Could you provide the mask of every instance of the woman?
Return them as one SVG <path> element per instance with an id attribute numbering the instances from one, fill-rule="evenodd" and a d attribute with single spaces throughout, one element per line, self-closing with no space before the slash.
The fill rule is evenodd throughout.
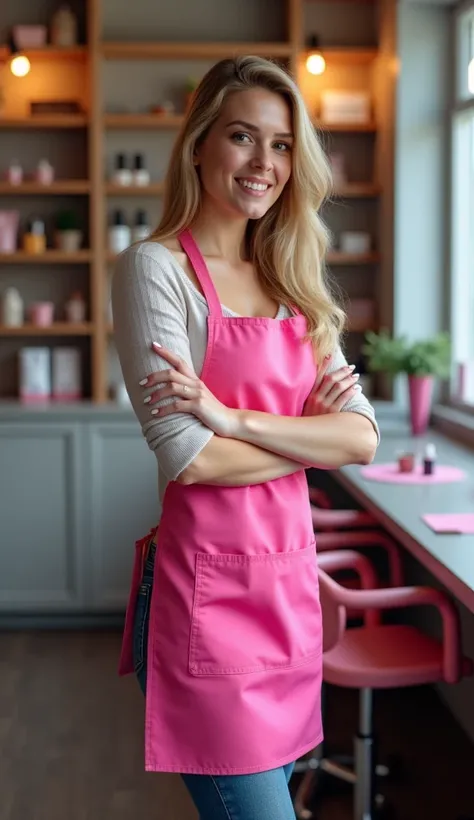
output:
<path id="1" fill-rule="evenodd" d="M 374 416 L 340 350 L 337 340 L 345 319 L 325 285 L 322 266 L 328 237 L 317 213 L 331 184 L 328 167 L 297 87 L 283 69 L 261 58 L 247 57 L 218 62 L 202 80 L 173 151 L 165 187 L 163 218 L 154 236 L 123 253 L 117 265 L 112 294 L 117 347 L 126 384 L 144 435 L 158 459 L 162 508 L 156 552 L 150 538 L 139 543 L 128 610 L 120 672 L 135 671 L 146 694 L 146 770 L 181 772 L 203 820 L 288 820 L 295 817 L 287 785 L 294 761 L 320 743 L 321 623 L 316 558 L 305 472 L 305 467 L 333 468 L 372 461 L 378 437 Z"/>

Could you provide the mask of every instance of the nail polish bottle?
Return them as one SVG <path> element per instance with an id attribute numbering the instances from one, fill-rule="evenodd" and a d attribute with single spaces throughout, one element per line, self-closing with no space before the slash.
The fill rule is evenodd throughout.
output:
<path id="1" fill-rule="evenodd" d="M 150 184 L 150 174 L 145 166 L 144 157 L 142 154 L 136 154 L 134 158 L 133 183 L 138 186 L 146 186 Z"/>
<path id="2" fill-rule="evenodd" d="M 113 184 L 118 185 L 127 186 L 132 184 L 132 173 L 126 164 L 126 156 L 122 153 L 118 153 L 115 158 L 115 166 L 111 180 Z"/>
<path id="3" fill-rule="evenodd" d="M 148 222 L 147 215 L 144 210 L 138 210 L 135 217 L 135 221 L 131 233 L 131 241 L 134 242 L 144 241 L 148 238 L 151 232 L 151 228 Z"/>
<path id="4" fill-rule="evenodd" d="M 425 448 L 423 460 L 423 471 L 424 475 L 432 475 L 435 470 L 436 452 L 436 448 L 434 444 L 428 443 Z"/>

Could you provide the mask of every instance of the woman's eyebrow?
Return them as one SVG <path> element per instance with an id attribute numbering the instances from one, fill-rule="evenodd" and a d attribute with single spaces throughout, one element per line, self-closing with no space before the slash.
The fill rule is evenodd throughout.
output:
<path id="1" fill-rule="evenodd" d="M 236 120 L 227 124 L 226 128 L 227 127 L 239 125 L 245 128 L 250 131 L 259 132 L 260 130 L 258 127 L 252 124 L 245 121 L 240 120 Z M 281 132 L 280 133 L 276 133 L 273 135 L 279 137 L 292 138 L 294 135 L 290 132 Z"/>

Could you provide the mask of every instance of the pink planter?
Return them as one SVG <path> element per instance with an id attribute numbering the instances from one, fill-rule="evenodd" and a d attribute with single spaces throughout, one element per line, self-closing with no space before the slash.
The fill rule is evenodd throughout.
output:
<path id="1" fill-rule="evenodd" d="M 428 426 L 430 416 L 433 385 L 433 377 L 429 375 L 421 376 L 408 375 L 408 383 L 410 410 L 410 417 L 412 433 L 415 436 L 424 434 Z"/>

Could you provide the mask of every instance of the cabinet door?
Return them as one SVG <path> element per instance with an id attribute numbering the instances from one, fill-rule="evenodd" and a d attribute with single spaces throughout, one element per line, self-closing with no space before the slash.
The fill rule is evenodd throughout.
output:
<path id="1" fill-rule="evenodd" d="M 81 607 L 83 601 L 81 535 L 84 516 L 81 493 L 80 443 L 80 428 L 70 423 L 43 423 L 1 423 L 0 431 L 0 611 L 15 613 L 41 613 L 76 610 Z"/>
<path id="2" fill-rule="evenodd" d="M 89 608 L 95 611 L 123 612 L 128 596 L 135 541 L 144 535 L 159 519 L 159 508 L 156 459 L 147 446 L 135 421 L 128 423 L 91 424 L 89 428 L 90 483 L 90 502 L 92 513 L 92 525 L 90 550 L 91 574 L 88 594 Z"/>

